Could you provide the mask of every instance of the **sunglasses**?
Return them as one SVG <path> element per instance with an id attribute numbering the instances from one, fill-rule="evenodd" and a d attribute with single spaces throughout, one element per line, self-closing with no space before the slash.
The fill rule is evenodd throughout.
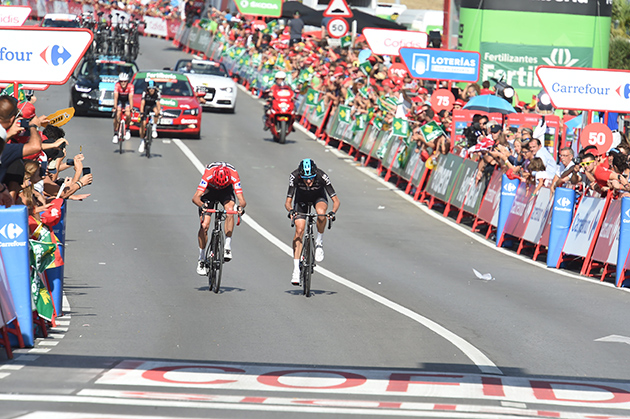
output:
<path id="1" fill-rule="evenodd" d="M 589 161 L 587 162 L 582 162 L 581 161 L 580 166 L 584 167 L 589 166 L 592 162 L 593 164 L 593 161 Z"/>

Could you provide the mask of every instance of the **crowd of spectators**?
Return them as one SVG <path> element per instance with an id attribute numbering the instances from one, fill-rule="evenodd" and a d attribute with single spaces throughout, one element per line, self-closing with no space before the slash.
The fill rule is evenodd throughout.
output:
<path id="1" fill-rule="evenodd" d="M 52 201 L 57 198 L 77 200 L 85 199 L 89 194 L 78 193 L 82 188 L 92 183 L 93 177 L 91 173 L 83 174 L 83 154 L 77 154 L 71 159 L 66 159 L 67 140 L 63 129 L 50 124 L 46 116 L 36 115 L 35 104 L 37 98 L 33 95 L 29 95 L 19 102 L 12 95 L 0 95 L 0 204 L 9 207 L 14 204 L 26 205 L 29 216 L 40 222 L 41 215 L 52 207 Z M 73 171 L 72 175 L 66 177 L 60 176 L 63 171 Z"/>
<path id="2" fill-rule="evenodd" d="M 452 112 L 463 107 L 475 96 L 495 93 L 489 82 L 471 83 L 462 88 L 456 85 L 412 78 L 407 74 L 401 78 L 389 71 L 393 58 L 369 53 L 367 57 L 362 56 L 369 47 L 364 37 L 358 35 L 353 47 L 342 47 L 329 42 L 324 31 L 314 31 L 297 36 L 295 28 L 303 28 L 303 23 L 294 21 L 299 15 L 285 21 L 273 21 L 261 28 L 236 15 L 212 9 L 207 12 L 207 18 L 213 21 L 212 29 L 232 46 L 245 48 L 259 71 L 283 71 L 290 75 L 289 79 L 292 86 L 304 94 L 309 87 L 319 91 L 325 107 L 331 106 L 330 116 L 340 104 L 350 107 L 353 121 L 365 118 L 374 125 L 389 128 L 396 117 L 408 120 L 411 133 L 410 139 L 417 144 L 416 152 L 422 153 L 422 160 L 435 159 L 439 154 L 456 153 L 478 162 L 477 181 L 488 181 L 495 170 L 501 170 L 514 178 L 519 178 L 534 185 L 536 194 L 541 187 L 569 186 L 588 193 L 605 194 L 609 189 L 622 196 L 630 192 L 628 184 L 628 153 L 630 145 L 622 132 L 615 132 L 615 146 L 605 155 L 599 155 L 596 148 L 575 158 L 573 148 L 564 148 L 558 153 L 559 161 L 544 145 L 545 124 L 543 119 L 538 126 L 522 126 L 517 131 L 501 125 L 481 114 L 475 115 L 473 123 L 477 128 L 473 135 L 459 142 L 454 142 Z M 431 93 L 439 88 L 450 89 L 455 98 L 453 109 L 436 112 L 431 105 Z M 551 114 L 551 110 L 542 108 L 534 96 L 531 103 L 520 100 L 517 95 L 513 100 L 515 111 L 522 113 Z M 427 141 L 422 129 L 424 125 L 435 122 L 445 134 Z M 573 111 L 563 113 L 575 115 Z"/>

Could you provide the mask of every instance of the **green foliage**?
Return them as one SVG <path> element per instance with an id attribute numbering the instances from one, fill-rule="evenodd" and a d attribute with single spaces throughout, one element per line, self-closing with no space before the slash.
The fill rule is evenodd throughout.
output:
<path id="1" fill-rule="evenodd" d="M 630 70 L 630 2 L 627 0 L 613 0 L 611 23 L 611 33 L 609 53 L 609 68 L 618 69 Z"/>

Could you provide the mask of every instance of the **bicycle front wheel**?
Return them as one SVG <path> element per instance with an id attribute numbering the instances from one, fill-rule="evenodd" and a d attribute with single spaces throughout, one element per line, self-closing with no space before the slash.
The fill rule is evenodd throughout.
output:
<path id="1" fill-rule="evenodd" d="M 118 137 L 119 150 L 119 154 L 123 154 L 123 145 L 125 130 L 125 124 L 124 119 L 120 120 Z M 124 117 L 124 113 L 122 113 L 121 118 L 125 118 Z"/>
<path id="2" fill-rule="evenodd" d="M 215 253 L 214 252 L 213 266 L 215 270 L 215 274 L 214 287 L 213 291 L 218 294 L 221 282 L 223 265 L 224 261 L 224 237 L 222 232 L 217 234 L 216 240 Z"/>
<path id="3" fill-rule="evenodd" d="M 147 124 L 145 128 L 145 137 L 144 142 L 145 140 L 145 147 L 146 157 L 149 158 L 151 157 L 150 148 L 151 150 L 152 132 L 152 126 L 151 124 Z"/>
<path id="4" fill-rule="evenodd" d="M 301 262 L 301 272 L 300 272 L 303 289 L 303 293 L 306 297 L 310 297 L 311 280 L 313 261 L 314 261 L 313 254 L 313 247 L 312 238 L 308 237 L 304 244 L 302 251 Z"/>
<path id="5" fill-rule="evenodd" d="M 216 239 L 215 238 L 215 234 L 214 231 L 206 249 L 206 266 L 208 278 L 208 291 L 214 290 L 214 285 L 216 282 L 216 271 L 214 268 L 214 255 L 216 251 L 215 246 Z"/>

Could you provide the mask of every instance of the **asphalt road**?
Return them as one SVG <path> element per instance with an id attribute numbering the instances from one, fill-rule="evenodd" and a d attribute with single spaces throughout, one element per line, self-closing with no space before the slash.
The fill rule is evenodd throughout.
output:
<path id="1" fill-rule="evenodd" d="M 69 305 L 52 338 L 38 339 L 35 350 L 17 350 L 15 361 L 0 360 L 0 418 L 161 417 L 303 417 L 307 416 L 534 417 L 581 417 L 586 413 L 630 416 L 629 352 L 630 326 L 625 318 L 630 300 L 629 293 L 555 272 L 498 251 L 415 205 L 344 155 L 299 132 L 291 133 L 286 145 L 275 144 L 261 126 L 262 104 L 240 90 L 235 114 L 204 112 L 201 140 L 159 138 L 152 148 L 153 158 L 147 159 L 137 153 L 138 137 L 125 144 L 122 156 L 111 142 L 111 119 L 104 117 L 76 117 L 66 127 L 70 157 L 81 148 L 95 177 L 88 200 L 68 203 L 65 292 Z M 307 300 L 290 282 L 292 259 L 288 252 L 292 231 L 283 206 L 290 172 L 307 156 L 330 175 L 342 203 L 335 225 L 325 233 L 326 258 L 313 277 L 313 296 Z M 196 274 L 198 217 L 191 199 L 200 178 L 200 166 L 216 160 L 230 161 L 239 171 L 248 205 L 246 217 L 234 233 L 232 261 L 225 265 L 221 293 L 208 293 L 207 279 Z M 163 40 L 143 37 L 140 69 L 162 68 L 187 55 Z M 37 114 L 51 113 L 68 104 L 68 86 L 57 86 L 38 94 Z M 492 273 L 495 281 L 476 280 L 471 268 Z"/>

